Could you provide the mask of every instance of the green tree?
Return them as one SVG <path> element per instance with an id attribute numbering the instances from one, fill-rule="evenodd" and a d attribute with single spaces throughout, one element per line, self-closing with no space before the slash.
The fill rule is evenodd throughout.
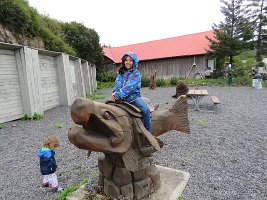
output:
<path id="1" fill-rule="evenodd" d="M 249 3 L 247 7 L 250 10 L 249 17 L 251 21 L 254 25 L 256 45 L 256 58 L 257 62 L 262 62 L 263 47 L 265 46 L 266 48 L 267 44 L 267 0 L 247 0 Z"/>
<path id="2" fill-rule="evenodd" d="M 208 53 L 216 57 L 221 61 L 227 59 L 228 62 L 233 63 L 233 56 L 239 53 L 241 50 L 249 48 L 248 41 L 250 41 L 253 36 L 253 33 L 251 29 L 251 24 L 247 18 L 245 18 L 247 11 L 243 5 L 243 0 L 230 0 L 226 1 L 224 0 L 220 0 L 223 5 L 221 7 L 221 11 L 225 17 L 225 21 L 218 24 L 213 24 L 212 28 L 214 29 L 215 39 L 206 37 L 209 41 L 209 48 Z"/>
<path id="3" fill-rule="evenodd" d="M 77 56 L 84 59 L 93 64 L 95 64 L 98 66 L 102 63 L 103 59 L 103 50 L 101 46 L 100 47 L 99 37 L 97 33 L 94 29 L 86 28 L 83 24 L 75 22 L 70 22 L 72 23 L 66 23 L 62 25 L 65 37 L 64 40 L 68 43 L 76 50 L 77 54 Z"/>

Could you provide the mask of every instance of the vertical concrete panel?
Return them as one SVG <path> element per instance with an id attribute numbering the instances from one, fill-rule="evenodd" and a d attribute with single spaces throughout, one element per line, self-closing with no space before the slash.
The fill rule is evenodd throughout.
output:
<path id="1" fill-rule="evenodd" d="M 23 105 L 25 113 L 26 114 L 30 116 L 32 116 L 35 112 L 41 114 L 45 113 L 44 112 L 42 105 L 42 99 L 40 93 L 41 92 L 40 85 L 41 87 L 40 80 L 40 71 L 38 59 L 38 51 L 27 47 L 23 47 L 23 48 L 17 51 L 16 52 L 16 57 L 22 61 L 18 63 L 20 67 L 19 68 L 19 73 L 22 92 Z"/>
<path id="2" fill-rule="evenodd" d="M 94 93 L 97 89 L 96 73 L 96 67 L 94 64 L 92 68 L 92 72 L 93 86 L 93 91 Z"/>
<path id="3" fill-rule="evenodd" d="M 18 65 L 16 60 L 15 51 L 13 50 L 6 50 L 0 49 L 0 123 L 6 122 L 12 120 L 14 120 L 23 117 L 24 113 L 23 104 L 21 93 L 20 81 L 18 69 Z"/>
<path id="4" fill-rule="evenodd" d="M 94 92 L 93 85 L 94 84 L 93 79 L 93 65 L 91 64 L 88 65 L 88 69 L 90 80 L 89 84 L 90 82 L 90 94 L 92 94 Z"/>
<path id="5" fill-rule="evenodd" d="M 72 91 L 72 86 L 71 73 L 69 63 L 69 56 L 66 54 L 61 54 L 55 58 L 55 60 L 58 72 L 58 76 L 59 92 L 60 105 L 70 105 L 72 104 L 73 94 L 71 91 Z"/>
<path id="6" fill-rule="evenodd" d="M 76 80 L 78 84 L 78 96 L 80 97 L 84 97 L 85 99 L 86 95 L 85 88 L 84 79 L 82 67 L 81 63 L 81 59 L 76 59 L 74 62 L 75 66 Z"/>
<path id="7" fill-rule="evenodd" d="M 82 65 L 83 72 L 84 82 L 86 96 L 89 95 L 90 95 L 90 78 L 88 68 L 88 62 L 83 62 Z"/>

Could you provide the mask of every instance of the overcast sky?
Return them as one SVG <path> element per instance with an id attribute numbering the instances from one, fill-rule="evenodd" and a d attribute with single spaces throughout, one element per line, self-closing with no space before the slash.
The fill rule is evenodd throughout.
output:
<path id="1" fill-rule="evenodd" d="M 37 9 L 39 13 L 48 15 L 50 17 L 65 22 L 75 21 L 79 23 L 83 23 L 86 27 L 94 29 L 100 37 L 100 43 L 115 47 L 132 44 L 167 38 L 205 31 L 212 30 L 212 23 L 218 23 L 225 20 L 220 10 L 221 5 L 220 0 L 131 0 L 133 1 L 125 0 L 28 0 L 29 5 Z"/>

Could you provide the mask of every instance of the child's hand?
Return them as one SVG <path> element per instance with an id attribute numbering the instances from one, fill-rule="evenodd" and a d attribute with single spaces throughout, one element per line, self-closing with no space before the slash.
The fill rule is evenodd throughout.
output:
<path id="1" fill-rule="evenodd" d="M 114 95 L 117 93 L 115 92 L 113 93 L 112 94 L 112 99 L 116 100 L 120 99 Z"/>

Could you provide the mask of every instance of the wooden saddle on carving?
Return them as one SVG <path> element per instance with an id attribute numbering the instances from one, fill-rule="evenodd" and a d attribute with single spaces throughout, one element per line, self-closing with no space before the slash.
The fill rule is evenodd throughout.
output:
<path id="1" fill-rule="evenodd" d="M 143 118 L 141 111 L 139 108 L 131 104 L 124 101 L 118 101 L 108 100 L 110 101 L 106 101 L 106 104 L 112 105 L 121 109 L 122 109 L 128 113 L 131 117 L 133 121 L 134 143 L 133 148 L 139 151 L 140 155 L 143 156 L 149 156 L 156 151 L 158 151 L 161 147 L 162 149 L 163 143 L 160 139 L 154 137 L 151 133 L 147 131 L 143 124 L 142 118 Z M 151 102 L 148 98 L 144 97 L 141 98 L 147 103 L 147 104 L 150 110 L 152 116 L 155 109 Z"/>

